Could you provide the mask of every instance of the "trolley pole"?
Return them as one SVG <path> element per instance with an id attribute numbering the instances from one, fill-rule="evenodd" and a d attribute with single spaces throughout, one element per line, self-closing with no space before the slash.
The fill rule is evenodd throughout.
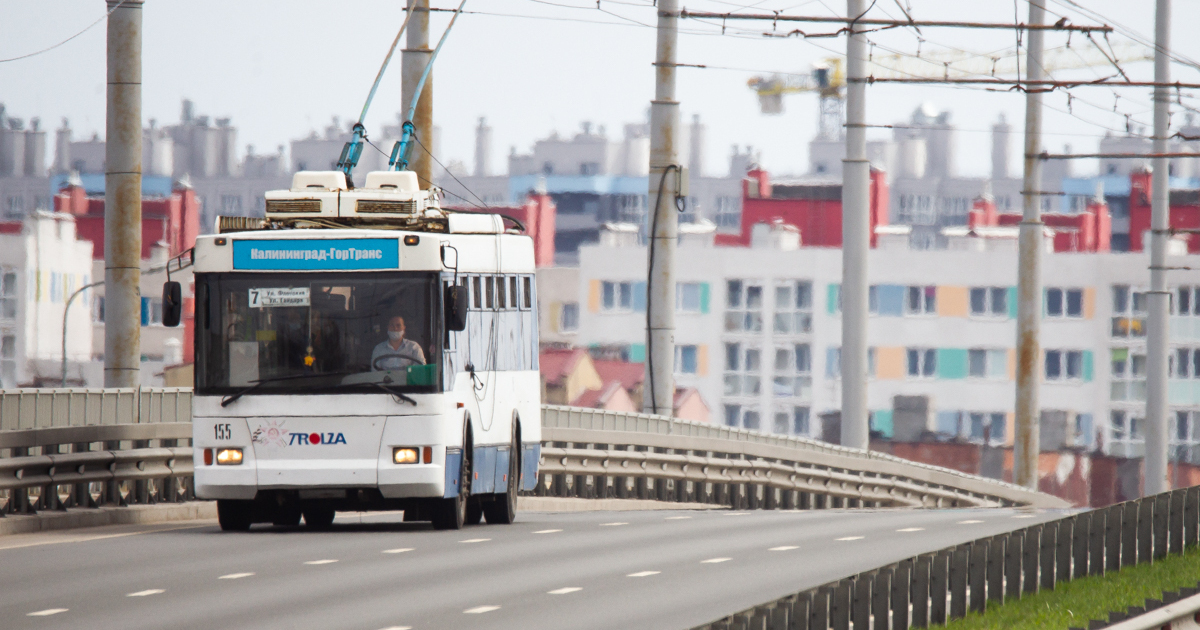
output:
<path id="1" fill-rule="evenodd" d="M 429 47 L 429 0 L 407 0 L 407 9 L 411 14 L 406 35 L 406 48 L 402 50 L 402 94 L 403 112 L 410 102 L 432 53 Z M 413 122 L 417 141 L 429 151 L 433 151 L 433 73 L 430 72 L 419 99 Z M 426 151 L 419 149 L 411 152 L 410 169 L 415 172 L 425 188 L 432 184 L 432 161 Z"/>
<path id="2" fill-rule="evenodd" d="M 1040 323 L 1042 303 L 1041 264 L 1044 228 L 1041 218 L 1041 173 L 1040 169 L 1042 93 L 1033 89 L 1027 89 L 1026 101 L 1023 201 L 1023 217 L 1019 227 L 1019 243 L 1016 399 L 1015 404 L 1014 478 L 1016 484 L 1033 489 L 1037 489 L 1038 475 L 1040 407 L 1039 400 L 1041 369 Z M 1043 80 L 1044 30 L 1027 30 L 1026 78 L 1029 82 Z M 1043 25 L 1045 16 L 1044 0 L 1030 0 L 1028 24 Z"/>
<path id="3" fill-rule="evenodd" d="M 1166 252 L 1169 226 L 1169 165 L 1166 156 L 1169 121 L 1169 90 L 1170 72 L 1167 54 L 1169 47 L 1170 0 L 1156 0 L 1155 86 L 1153 90 L 1153 152 L 1160 155 L 1153 159 L 1151 211 L 1150 268 L 1150 291 L 1148 296 L 1147 349 L 1147 396 L 1145 428 L 1144 490 L 1147 495 L 1168 491 L 1172 488 L 1167 475 L 1168 469 L 1168 376 L 1169 314 L 1170 292 L 1168 286 Z"/>
<path id="4" fill-rule="evenodd" d="M 655 70 L 655 98 L 651 102 L 651 118 L 648 205 L 651 229 L 648 256 L 647 362 L 646 369 L 649 391 L 643 406 L 650 413 L 670 416 L 673 412 L 674 384 L 673 376 L 675 313 L 675 254 L 678 235 L 678 216 L 675 199 L 680 183 L 678 128 L 680 123 L 679 104 L 676 100 L 676 56 L 678 9 L 677 0 L 659 0 Z"/>
<path id="5" fill-rule="evenodd" d="M 140 383 L 140 344 L 141 302 L 140 290 L 141 234 L 142 135 L 141 114 L 141 36 L 143 0 L 108 0 L 107 37 L 107 78 L 105 180 L 105 352 L 104 383 L 106 387 L 137 387 Z"/>
<path id="6" fill-rule="evenodd" d="M 866 156 L 865 101 L 865 83 L 861 81 L 865 74 L 866 40 L 860 26 L 852 20 L 847 45 L 846 153 L 843 166 L 843 217 L 842 344 L 841 350 L 842 402 L 840 441 L 843 446 L 865 449 L 869 447 L 869 420 L 867 408 L 868 328 L 868 254 L 870 233 L 869 208 L 869 163 Z M 847 0 L 847 17 L 853 20 L 865 13 L 864 0 Z"/>

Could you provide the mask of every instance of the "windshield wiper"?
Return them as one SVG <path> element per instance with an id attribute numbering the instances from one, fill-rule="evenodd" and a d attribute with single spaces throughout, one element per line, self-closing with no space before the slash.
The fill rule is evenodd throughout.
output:
<path id="1" fill-rule="evenodd" d="M 401 401 L 410 403 L 414 406 L 418 405 L 417 401 L 414 399 L 397 390 L 390 388 L 382 383 L 376 382 L 374 385 L 385 392 L 388 393 L 397 398 Z"/>
<path id="2" fill-rule="evenodd" d="M 331 376 L 343 376 L 349 372 L 333 372 L 335 373 L 307 374 L 295 375 L 275 377 L 257 380 L 251 385 L 241 390 L 222 399 L 221 406 L 225 407 L 251 392 L 268 383 L 309 378 L 315 378 Z"/>

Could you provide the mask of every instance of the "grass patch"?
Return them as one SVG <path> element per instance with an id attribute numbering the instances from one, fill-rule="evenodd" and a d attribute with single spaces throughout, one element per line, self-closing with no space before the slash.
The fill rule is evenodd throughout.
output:
<path id="1" fill-rule="evenodd" d="M 1052 591 L 1042 591 L 1002 605 L 990 601 L 984 613 L 973 613 L 947 624 L 947 630 L 969 630 L 1003 628 L 1007 630 L 1066 630 L 1071 627 L 1086 627 L 1090 619 L 1107 619 L 1110 612 L 1143 605 L 1147 598 L 1159 599 L 1163 592 L 1196 585 L 1200 578 L 1200 548 L 1192 547 L 1182 555 L 1171 555 L 1152 564 L 1138 564 L 1101 576 L 1090 576 L 1061 583 Z"/>

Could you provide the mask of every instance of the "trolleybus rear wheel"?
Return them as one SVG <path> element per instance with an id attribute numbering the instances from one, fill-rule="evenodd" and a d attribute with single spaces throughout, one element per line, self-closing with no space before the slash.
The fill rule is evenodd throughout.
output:
<path id="1" fill-rule="evenodd" d="M 494 499 L 483 506 L 484 515 L 489 524 L 510 524 L 515 521 L 519 488 L 519 480 L 521 468 L 521 447 L 518 428 L 514 427 L 513 441 L 510 449 L 506 493 L 495 495 Z"/>
<path id="2" fill-rule="evenodd" d="M 249 531 L 252 521 L 250 512 L 252 505 L 250 501 L 225 500 L 217 500 L 217 508 L 219 525 L 223 531 Z"/>
<path id="3" fill-rule="evenodd" d="M 310 528 L 317 529 L 326 529 L 331 526 L 335 517 L 335 509 L 316 506 L 311 506 L 303 509 L 302 511 L 305 524 Z"/>

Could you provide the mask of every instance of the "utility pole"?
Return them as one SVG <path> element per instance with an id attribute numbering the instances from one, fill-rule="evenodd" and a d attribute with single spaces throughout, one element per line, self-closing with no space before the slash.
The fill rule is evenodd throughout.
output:
<path id="1" fill-rule="evenodd" d="M 1040 325 L 1042 302 L 1041 258 L 1044 245 L 1044 228 L 1041 218 L 1041 172 L 1040 168 L 1042 93 L 1036 89 L 1026 88 L 1026 103 L 1023 202 L 1023 217 L 1019 227 L 1019 248 L 1016 395 L 1015 404 L 1014 479 L 1016 484 L 1032 489 L 1037 489 L 1038 479 L 1041 362 Z M 1043 80 L 1044 30 L 1027 30 L 1026 79 L 1030 81 Z M 1030 0 L 1028 24 L 1032 26 L 1043 25 L 1045 16 L 1044 0 Z"/>
<path id="2" fill-rule="evenodd" d="M 1166 253 L 1169 226 L 1169 165 L 1166 157 L 1169 122 L 1169 86 L 1170 74 L 1168 54 L 1169 44 L 1170 0 L 1156 0 L 1155 51 L 1155 86 L 1153 90 L 1153 151 L 1160 156 L 1153 159 L 1151 211 L 1150 268 L 1150 291 L 1148 297 L 1147 348 L 1147 396 L 1145 430 L 1144 489 L 1147 495 L 1168 491 L 1172 487 L 1167 477 L 1168 467 L 1168 361 L 1170 292 L 1168 287 Z"/>
<path id="3" fill-rule="evenodd" d="M 869 211 L 869 163 L 866 156 L 865 84 L 861 80 L 865 75 L 866 40 L 862 29 L 854 20 L 865 13 L 864 0 L 846 0 L 850 32 L 847 42 L 847 60 L 846 139 L 843 169 L 842 208 L 843 215 L 842 336 L 841 356 L 842 398 L 840 437 L 841 445 L 865 450 L 869 445 L 869 420 L 867 408 L 868 328 L 868 255 L 870 231 Z"/>
<path id="4" fill-rule="evenodd" d="M 648 254 L 647 317 L 647 354 L 646 375 L 650 391 L 643 404 L 647 412 L 669 416 L 673 414 L 674 383 L 673 377 L 675 313 L 675 256 L 678 234 L 678 212 L 676 208 L 676 195 L 681 192 L 682 175 L 679 163 L 678 128 L 680 123 L 679 104 L 676 100 L 676 56 L 678 9 L 677 0 L 659 0 L 655 70 L 655 97 L 651 102 L 650 156 L 648 202 L 651 225 Z"/>
<path id="5" fill-rule="evenodd" d="M 406 48 L 402 50 L 402 100 L 404 111 L 412 99 L 432 52 L 429 47 L 429 0 L 407 0 L 407 9 L 410 13 L 409 23 L 406 36 Z M 431 71 L 420 96 L 413 120 L 417 142 L 429 151 L 433 151 L 433 76 Z M 416 173 L 423 186 L 428 187 L 432 181 L 432 161 L 426 151 L 419 149 L 411 152 L 410 169 Z"/>
<path id="6" fill-rule="evenodd" d="M 106 387 L 137 387 L 140 383 L 140 348 L 141 298 L 140 294 L 142 146 L 141 99 L 141 37 L 143 0 L 107 0 L 107 77 L 105 183 L 105 346 L 104 383 Z"/>

